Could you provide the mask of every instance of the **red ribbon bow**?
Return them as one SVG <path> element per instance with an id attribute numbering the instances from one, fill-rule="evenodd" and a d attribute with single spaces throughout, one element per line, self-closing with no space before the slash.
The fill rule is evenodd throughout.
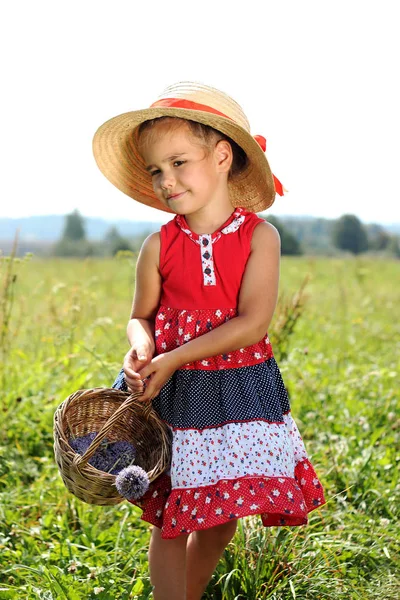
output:
<path id="1" fill-rule="evenodd" d="M 284 191 L 286 191 L 281 182 L 276 178 L 274 174 L 272 174 L 274 182 L 275 190 L 280 196 L 284 196 Z M 255 135 L 254 138 L 257 142 L 263 151 L 264 152 L 266 152 L 266 138 L 261 135 Z"/>

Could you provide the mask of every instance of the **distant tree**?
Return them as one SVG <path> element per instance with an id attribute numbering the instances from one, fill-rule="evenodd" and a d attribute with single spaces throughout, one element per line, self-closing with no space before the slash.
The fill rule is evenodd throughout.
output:
<path id="1" fill-rule="evenodd" d="M 387 248 L 390 253 L 397 258 L 400 258 L 400 237 L 393 235 L 391 237 Z"/>
<path id="2" fill-rule="evenodd" d="M 368 241 L 365 229 L 360 220 L 355 215 L 347 214 L 339 218 L 334 224 L 332 231 L 332 239 L 335 246 L 340 249 L 349 251 L 354 254 L 358 254 L 368 249 Z"/>
<path id="3" fill-rule="evenodd" d="M 63 257 L 86 257 L 93 256 L 95 253 L 93 245 L 88 241 L 84 239 L 82 240 L 72 240 L 67 238 L 63 238 L 58 241 L 53 247 L 52 253 L 56 256 Z"/>
<path id="4" fill-rule="evenodd" d="M 110 248 L 110 251 L 112 255 L 116 254 L 120 251 L 128 250 L 132 250 L 131 244 L 129 243 L 127 239 L 120 235 L 118 229 L 114 226 L 112 226 L 106 235 L 106 241 Z"/>
<path id="5" fill-rule="evenodd" d="M 78 210 L 74 210 L 71 214 L 66 215 L 65 220 L 64 230 L 62 235 L 62 239 L 67 240 L 74 240 L 74 241 L 86 239 L 86 235 L 83 217 L 80 214 Z"/>
<path id="6" fill-rule="evenodd" d="M 375 223 L 366 226 L 366 231 L 368 239 L 368 243 L 369 249 L 378 251 L 385 250 L 388 246 L 390 242 L 391 238 L 390 234 L 380 225 Z"/>
<path id="7" fill-rule="evenodd" d="M 281 255 L 300 255 L 303 253 L 299 242 L 297 238 L 291 233 L 288 230 L 275 216 L 271 215 L 265 219 L 270 223 L 277 229 L 280 235 L 281 241 Z"/>
<path id="8" fill-rule="evenodd" d="M 74 210 L 73 212 L 65 216 L 64 229 L 61 237 L 53 247 L 53 254 L 57 256 L 66 257 L 86 257 L 94 255 L 94 249 L 91 243 L 86 239 L 86 235 L 83 217 L 80 214 L 78 210 Z"/>

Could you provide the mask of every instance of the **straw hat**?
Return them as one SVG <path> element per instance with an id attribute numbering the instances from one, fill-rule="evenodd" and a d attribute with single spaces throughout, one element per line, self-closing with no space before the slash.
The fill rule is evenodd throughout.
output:
<path id="1" fill-rule="evenodd" d="M 231 97 L 216 89 L 199 83 L 181 82 L 167 88 L 150 108 L 124 113 L 105 122 L 96 132 L 93 141 L 93 150 L 96 162 L 103 174 L 120 190 L 137 201 L 155 208 L 168 212 L 173 212 L 158 200 L 153 190 L 150 174 L 145 170 L 145 166 L 138 150 L 134 131 L 143 121 L 166 116 L 187 119 L 208 125 L 218 130 L 232 139 L 244 150 L 248 158 L 248 167 L 228 181 L 231 202 L 234 207 L 241 206 L 253 212 L 260 212 L 271 206 L 275 198 L 275 192 L 283 195 L 283 187 L 272 173 L 264 152 L 266 144 L 265 138 L 251 135 L 249 123 L 241 107 Z"/>

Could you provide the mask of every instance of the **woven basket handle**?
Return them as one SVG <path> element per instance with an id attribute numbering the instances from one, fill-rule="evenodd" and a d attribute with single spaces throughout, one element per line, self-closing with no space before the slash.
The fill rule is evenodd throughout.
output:
<path id="1" fill-rule="evenodd" d="M 130 395 L 118 408 L 111 416 L 103 426 L 84 454 L 82 455 L 76 454 L 74 460 L 76 466 L 85 466 L 92 456 L 93 456 L 103 440 L 118 420 L 126 411 L 129 408 L 136 403 L 137 399 L 141 396 L 141 392 L 135 392 Z M 152 409 L 151 401 L 146 403 L 144 403 L 143 413 L 146 420 L 147 419 Z"/>

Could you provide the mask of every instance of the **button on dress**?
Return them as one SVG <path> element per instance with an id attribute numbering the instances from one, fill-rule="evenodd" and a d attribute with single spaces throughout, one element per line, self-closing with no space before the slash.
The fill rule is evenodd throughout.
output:
<path id="1" fill-rule="evenodd" d="M 173 374 L 153 401 L 153 407 L 172 431 L 172 458 L 170 471 L 154 480 L 145 496 L 133 503 L 143 508 L 142 519 L 160 528 L 163 539 L 172 538 L 250 515 L 260 515 L 264 526 L 295 526 L 307 524 L 309 512 L 325 504 L 323 488 L 309 459 L 299 431 L 291 414 L 289 399 L 267 332 L 258 343 L 219 355 L 207 357 L 184 365 Z M 184 217 L 180 214 L 161 228 L 160 271 L 162 278 L 161 300 L 155 323 L 156 354 L 171 351 L 236 317 L 241 283 L 251 248 L 251 240 L 254 229 L 263 220 L 253 213 L 238 207 L 221 228 L 212 234 L 198 235 L 191 231 Z M 127 390 L 122 370 L 113 387 Z"/>

